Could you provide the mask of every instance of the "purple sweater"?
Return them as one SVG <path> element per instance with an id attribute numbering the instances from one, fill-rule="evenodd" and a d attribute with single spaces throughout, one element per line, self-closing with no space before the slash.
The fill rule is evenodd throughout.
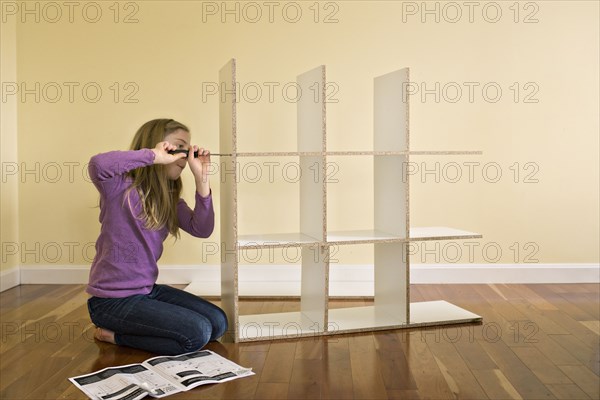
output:
<path id="1" fill-rule="evenodd" d="M 125 173 L 136 168 L 148 166 L 154 163 L 154 152 L 149 149 L 114 151 L 92 156 L 88 169 L 92 181 L 100 193 L 100 215 L 101 231 L 95 245 L 96 253 L 91 268 L 86 292 L 94 296 L 107 298 L 124 297 L 139 294 L 148 294 L 152 289 L 158 276 L 157 261 L 163 252 L 163 242 L 169 234 L 167 226 L 155 231 L 145 229 L 143 220 L 135 219 L 142 207 L 139 196 L 135 189 L 130 192 L 131 210 L 124 195 L 132 182 L 131 178 L 126 177 Z M 184 200 L 180 199 L 177 205 L 177 211 L 180 228 L 196 237 L 206 238 L 210 236 L 214 227 L 214 213 L 212 199 L 212 191 L 205 199 L 195 190 L 195 207 L 192 211 Z"/>

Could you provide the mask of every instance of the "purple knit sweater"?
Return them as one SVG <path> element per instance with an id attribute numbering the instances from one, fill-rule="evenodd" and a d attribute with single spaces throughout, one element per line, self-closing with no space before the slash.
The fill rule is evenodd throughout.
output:
<path id="1" fill-rule="evenodd" d="M 116 151 L 99 154 L 92 157 L 88 167 L 91 180 L 100 193 L 100 215 L 101 231 L 96 243 L 96 254 L 91 267 L 88 285 L 86 291 L 93 296 L 109 298 L 124 297 L 139 294 L 149 294 L 158 276 L 157 262 L 163 252 L 163 242 L 169 234 L 166 226 L 156 231 L 145 229 L 143 220 L 135 219 L 141 209 L 140 197 L 135 189 L 130 192 L 131 210 L 124 195 L 133 180 L 125 175 L 128 171 L 153 164 L 155 155 L 151 149 Z M 212 191 L 205 199 L 195 190 L 195 207 L 192 211 L 184 200 L 180 199 L 177 205 L 179 227 L 195 237 L 208 238 L 214 230 L 214 213 L 212 199 Z"/>

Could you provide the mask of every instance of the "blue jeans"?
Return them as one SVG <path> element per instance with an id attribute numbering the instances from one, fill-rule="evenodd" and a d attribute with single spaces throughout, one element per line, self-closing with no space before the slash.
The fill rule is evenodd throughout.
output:
<path id="1" fill-rule="evenodd" d="M 193 294 L 166 285 L 156 284 L 148 295 L 134 295 L 123 298 L 108 298 L 92 297 L 88 299 L 88 308 L 92 322 L 97 326 L 115 332 L 115 340 L 116 344 L 140 349 L 162 355 L 175 355 L 198 350 L 205 346 L 208 342 L 218 339 L 226 332 L 228 324 L 225 313 L 217 306 Z"/>

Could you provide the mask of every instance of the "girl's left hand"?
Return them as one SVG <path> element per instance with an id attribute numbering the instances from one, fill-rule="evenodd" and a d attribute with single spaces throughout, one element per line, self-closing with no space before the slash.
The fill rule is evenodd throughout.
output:
<path id="1" fill-rule="evenodd" d="M 210 151 L 203 148 L 199 148 L 197 145 L 193 145 L 189 150 L 188 163 L 193 174 L 196 180 L 205 180 L 207 176 L 210 162 Z M 198 157 L 194 157 L 194 153 L 198 150 Z"/>

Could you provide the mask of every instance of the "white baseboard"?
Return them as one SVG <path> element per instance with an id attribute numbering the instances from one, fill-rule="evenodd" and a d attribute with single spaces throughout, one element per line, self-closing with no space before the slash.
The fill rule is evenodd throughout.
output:
<path id="1" fill-rule="evenodd" d="M 6 270 L 0 271 L 0 292 L 2 292 L 13 287 L 17 286 L 21 283 L 20 280 L 20 269 L 17 265 L 17 267 L 13 267 Z"/>
<path id="2" fill-rule="evenodd" d="M 600 283 L 600 264 L 488 264 L 484 265 L 462 264 L 412 264 L 411 269 L 411 284 L 454 284 L 521 283 Z M 239 295 L 244 296 L 298 296 L 300 292 L 300 265 L 240 265 L 239 278 Z M 2 272 L 2 291 L 20 284 L 84 284 L 88 282 L 89 266 L 83 265 L 25 265 Z M 158 283 L 173 284 L 193 284 L 193 292 L 207 296 L 220 296 L 220 273 L 218 265 L 169 265 L 160 267 Z M 373 296 L 373 265 L 330 265 L 330 296 Z"/>

